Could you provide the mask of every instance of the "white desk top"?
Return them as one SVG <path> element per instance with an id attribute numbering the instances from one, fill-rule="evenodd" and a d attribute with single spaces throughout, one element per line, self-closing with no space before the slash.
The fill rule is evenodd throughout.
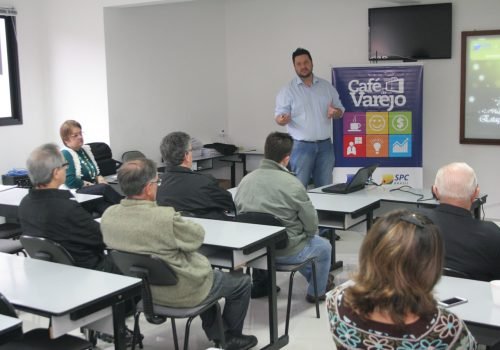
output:
<path id="1" fill-rule="evenodd" d="M 436 205 L 439 204 L 435 199 L 432 199 L 432 194 L 430 189 L 423 189 L 403 187 L 399 185 L 384 185 L 380 186 L 368 185 L 364 189 L 348 194 L 335 194 L 323 192 L 322 188 L 328 186 L 319 187 L 308 191 L 310 194 L 314 193 L 327 195 L 329 196 L 342 197 L 348 200 L 351 200 L 351 198 L 364 197 L 370 198 L 374 200 L 379 200 L 399 202 L 407 203 Z M 430 199 L 423 201 L 419 201 L 420 195 L 423 195 L 422 199 Z M 399 188 L 402 190 L 395 190 Z"/>
<path id="2" fill-rule="evenodd" d="M 141 283 L 140 279 L 49 262 L 7 254 L 0 253 L 0 290 L 13 305 L 52 315 L 61 315 L 72 311 L 83 305 L 90 304 L 95 301 Z"/>
<path id="3" fill-rule="evenodd" d="M 246 247 L 275 234 L 285 229 L 284 227 L 250 224 L 232 221 L 216 220 L 191 217 L 185 217 L 184 219 L 195 222 L 203 226 L 205 231 L 204 244 L 207 245 L 233 249 L 238 250 L 245 249 Z M 101 218 L 97 218 L 95 221 L 100 222 Z"/>
<path id="4" fill-rule="evenodd" d="M 11 330 L 21 326 L 22 321 L 20 319 L 0 314 L 0 334 L 3 334 Z"/>
<path id="5" fill-rule="evenodd" d="M 378 200 L 370 196 L 360 195 L 347 196 L 343 195 L 331 195 L 316 193 L 308 193 L 312 203 L 316 210 L 320 210 L 336 212 L 343 213 L 353 213 L 361 209 L 378 202 Z"/>
<path id="6" fill-rule="evenodd" d="M 16 188 L 18 186 L 14 185 L 6 185 L 0 184 L 0 192 L 12 189 L 12 188 Z"/>
<path id="7" fill-rule="evenodd" d="M 0 193 L 0 205 L 19 206 L 22 199 L 28 194 L 29 190 L 25 188 L 13 188 L 8 190 L 2 191 Z M 83 194 L 77 193 L 73 193 L 77 201 L 81 203 L 102 197 L 103 196 L 97 195 Z"/>
<path id="8" fill-rule="evenodd" d="M 330 194 L 323 192 L 315 188 L 308 193 L 312 203 L 316 210 L 332 211 L 342 213 L 353 213 L 369 205 L 373 204 L 379 200 L 378 196 L 371 196 L 367 195 L 366 190 L 359 191 L 348 195 L 349 196 L 344 195 Z M 235 187 L 228 190 L 234 198 L 239 188 Z"/>
<path id="9" fill-rule="evenodd" d="M 493 304 L 489 282 L 487 282 L 456 278 L 443 276 L 435 288 L 436 299 L 444 299 L 456 296 L 462 297 L 468 299 L 467 303 L 455 306 L 449 308 L 449 310 L 457 315 L 462 319 L 466 321 L 500 327 L 500 307 Z"/>
<path id="10" fill-rule="evenodd" d="M 193 221 L 204 227 L 205 231 L 205 235 L 204 244 L 206 245 L 222 247 L 239 250 L 245 249 L 245 248 L 273 235 L 284 230 L 284 227 L 261 225 L 243 223 L 231 221 L 214 220 L 198 218 L 187 218 L 185 219 Z"/>

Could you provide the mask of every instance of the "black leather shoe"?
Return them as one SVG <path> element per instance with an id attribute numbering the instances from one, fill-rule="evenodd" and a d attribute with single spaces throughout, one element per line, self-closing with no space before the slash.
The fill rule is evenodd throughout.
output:
<path id="1" fill-rule="evenodd" d="M 226 345 L 225 349 L 228 350 L 244 350 L 249 349 L 257 345 L 258 341 L 256 337 L 252 335 L 230 335 L 226 333 Z"/>
<path id="2" fill-rule="evenodd" d="M 252 286 L 251 291 L 251 298 L 254 299 L 263 297 L 268 295 L 267 286 L 265 285 L 261 286 L 257 285 L 256 286 Z M 276 286 L 276 293 L 279 293 L 280 291 L 281 290 L 279 286 Z"/>
<path id="3" fill-rule="evenodd" d="M 315 304 L 316 302 L 316 298 L 314 296 L 307 294 L 306 293 L 306 298 L 305 298 L 307 302 Z M 326 298 L 325 294 L 318 296 L 318 301 L 324 301 Z"/>
<path id="4" fill-rule="evenodd" d="M 96 332 L 96 334 L 97 338 L 105 342 L 110 343 L 114 343 L 114 336 L 109 334 L 98 332 Z M 133 331 L 127 328 L 126 327 L 125 342 L 127 347 L 131 347 L 133 342 Z M 142 344 L 142 340 L 144 339 L 144 335 L 143 334 L 139 334 L 137 339 L 136 344 Z"/>

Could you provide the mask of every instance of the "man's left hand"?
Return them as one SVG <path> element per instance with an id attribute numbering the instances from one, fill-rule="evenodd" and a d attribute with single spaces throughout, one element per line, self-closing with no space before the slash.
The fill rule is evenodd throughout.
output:
<path id="1" fill-rule="evenodd" d="M 343 113 L 342 109 L 334 107 L 333 104 L 330 104 L 328 108 L 328 118 L 333 119 L 338 119 L 342 117 Z"/>

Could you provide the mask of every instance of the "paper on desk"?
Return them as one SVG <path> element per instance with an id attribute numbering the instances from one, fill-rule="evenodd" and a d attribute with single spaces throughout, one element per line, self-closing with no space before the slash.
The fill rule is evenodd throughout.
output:
<path id="1" fill-rule="evenodd" d="M 0 192 L 9 190 L 13 188 L 15 188 L 18 186 L 14 185 L 0 185 Z"/>

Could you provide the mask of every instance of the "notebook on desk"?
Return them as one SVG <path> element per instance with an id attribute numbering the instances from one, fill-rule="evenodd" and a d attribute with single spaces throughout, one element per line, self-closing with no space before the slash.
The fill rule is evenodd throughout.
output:
<path id="1" fill-rule="evenodd" d="M 322 189 L 323 192 L 332 193 L 342 194 L 346 194 L 354 192 L 360 190 L 364 188 L 366 183 L 371 177 L 373 173 L 377 167 L 377 164 L 366 167 L 360 168 L 354 176 L 353 176 L 349 182 L 336 184 Z"/>

